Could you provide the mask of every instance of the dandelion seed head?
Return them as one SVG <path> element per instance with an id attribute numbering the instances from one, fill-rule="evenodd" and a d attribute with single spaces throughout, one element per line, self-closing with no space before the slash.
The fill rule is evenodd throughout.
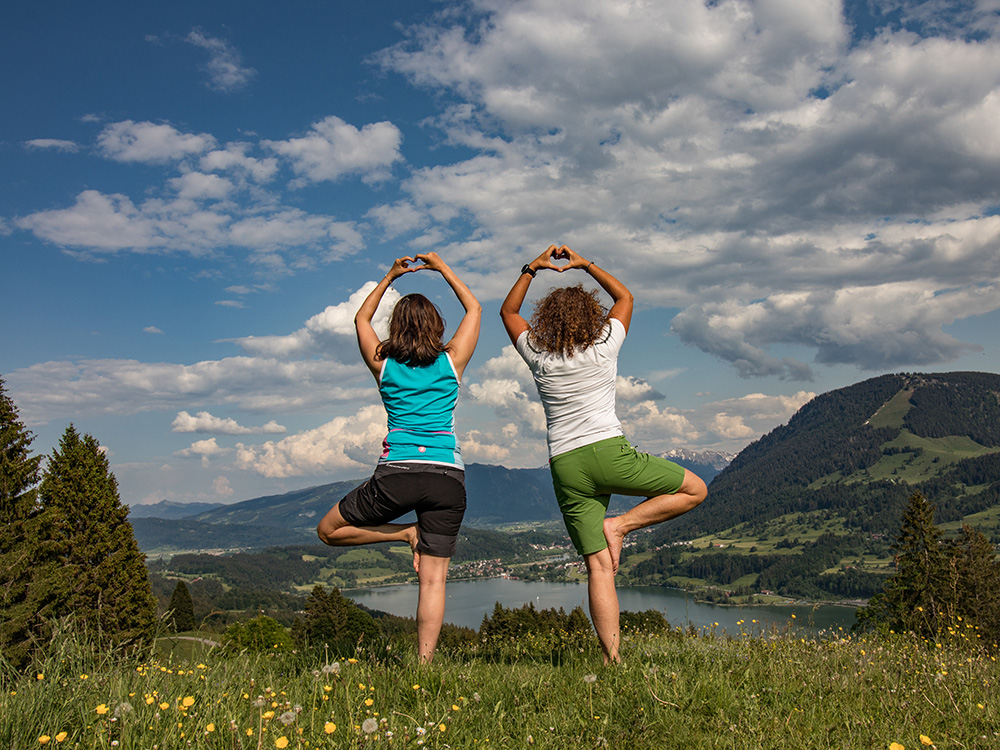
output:
<path id="1" fill-rule="evenodd" d="M 370 734 L 375 732 L 378 728 L 378 723 L 376 719 L 372 718 L 368 718 L 363 721 L 362 726 L 362 731 L 366 734 Z"/>

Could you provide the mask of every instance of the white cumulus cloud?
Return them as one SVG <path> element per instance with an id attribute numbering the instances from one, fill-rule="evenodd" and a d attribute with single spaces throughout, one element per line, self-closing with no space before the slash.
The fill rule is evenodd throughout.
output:
<path id="1" fill-rule="evenodd" d="M 215 139 L 209 134 L 182 133 L 168 124 L 126 120 L 106 126 L 97 139 L 97 144 L 102 155 L 117 161 L 162 164 L 205 152 L 215 146 Z"/>
<path id="2" fill-rule="evenodd" d="M 264 141 L 263 145 L 289 160 L 296 174 L 311 182 L 334 181 L 347 174 L 360 174 L 372 179 L 384 179 L 387 175 L 387 169 L 402 158 L 399 150 L 403 136 L 398 128 L 389 122 L 381 122 L 368 124 L 359 129 L 336 116 L 330 116 L 314 124 L 307 135 L 282 141 Z"/>
<path id="3" fill-rule="evenodd" d="M 217 417 L 206 411 L 200 411 L 196 415 L 192 415 L 186 411 L 182 411 L 177 414 L 171 425 L 173 431 L 180 433 L 212 433 L 230 435 L 281 434 L 288 432 L 286 428 L 272 420 L 261 426 L 251 427 L 242 426 L 235 419 Z"/>
<path id="4" fill-rule="evenodd" d="M 386 427 L 385 413 L 380 404 L 361 408 L 355 415 L 337 418 L 317 428 L 289 436 L 279 441 L 269 441 L 260 445 L 236 444 L 236 460 L 239 468 L 252 470 L 266 477 L 279 478 L 298 476 L 314 476 L 356 468 L 360 473 L 368 470 L 379 454 L 381 442 L 385 435 Z"/>

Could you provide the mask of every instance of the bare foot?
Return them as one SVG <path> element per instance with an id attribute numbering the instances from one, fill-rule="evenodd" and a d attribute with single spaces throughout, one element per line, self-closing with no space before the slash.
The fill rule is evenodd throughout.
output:
<path id="1" fill-rule="evenodd" d="M 616 574 L 618 569 L 625 534 L 618 529 L 617 518 L 605 518 L 603 526 L 603 530 L 612 560 L 613 573 Z"/>
<path id="2" fill-rule="evenodd" d="M 420 554 L 417 550 L 417 546 L 419 539 L 419 533 L 415 524 L 408 529 L 407 540 L 411 548 L 413 555 L 413 564 L 415 572 L 419 573 L 419 566 Z"/>

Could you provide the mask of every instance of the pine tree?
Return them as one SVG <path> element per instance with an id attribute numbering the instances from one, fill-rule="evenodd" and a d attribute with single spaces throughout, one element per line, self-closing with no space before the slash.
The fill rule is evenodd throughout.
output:
<path id="1" fill-rule="evenodd" d="M 193 601 L 189 589 L 183 580 L 178 582 L 170 598 L 169 607 L 174 632 L 180 632 L 194 630 L 197 624 L 194 615 Z"/>
<path id="2" fill-rule="evenodd" d="M 13 401 L 5 394 L 3 378 L 0 378 L 0 519 L 5 525 L 28 518 L 37 510 L 36 487 L 39 480 L 39 467 L 41 456 L 31 457 L 29 453 L 33 437 L 20 421 Z"/>
<path id="3" fill-rule="evenodd" d="M 360 641 L 370 641 L 381 635 L 378 625 L 370 615 L 343 596 L 338 589 L 334 588 L 327 592 L 319 585 L 315 585 L 305 604 L 306 619 L 292 630 L 301 644 L 317 648 L 342 643 L 356 644 Z"/>
<path id="4" fill-rule="evenodd" d="M 871 599 L 867 608 L 858 613 L 858 622 L 863 626 L 874 625 L 899 632 L 911 631 L 926 637 L 934 637 L 940 628 L 954 620 L 956 600 L 953 592 L 955 583 L 941 539 L 941 532 L 933 522 L 933 507 L 919 492 L 913 494 L 904 513 L 899 534 L 892 548 L 895 553 L 896 571 L 886 583 L 884 591 Z"/>
<path id="5" fill-rule="evenodd" d="M 33 437 L 20 421 L 14 404 L 4 391 L 4 383 L 0 378 L 0 519 L 4 526 L 0 539 L 0 652 L 7 661 L 17 667 L 25 666 L 36 640 L 46 638 L 43 626 L 45 616 L 53 609 L 53 592 L 46 587 L 34 585 L 37 578 L 52 570 L 53 566 L 39 565 L 39 553 L 44 541 L 45 519 L 41 517 L 37 501 L 40 457 L 33 457 L 29 454 Z"/>
<path id="6" fill-rule="evenodd" d="M 954 547 L 953 557 L 957 581 L 956 592 L 958 601 L 957 609 L 966 628 L 959 627 L 959 632 L 973 634 L 988 647 L 995 647 L 1000 641 L 1000 567 L 993 544 L 980 532 L 964 524 L 961 535 Z"/>
<path id="7" fill-rule="evenodd" d="M 62 591 L 61 613 L 70 614 L 95 638 L 109 637 L 115 643 L 131 643 L 150 639 L 155 623 L 155 604 L 142 554 L 135 541 L 127 510 L 120 501 L 116 479 L 110 471 L 107 459 L 96 440 L 90 435 L 81 436 L 70 424 L 50 459 L 40 489 L 43 510 L 51 515 L 53 552 L 60 563 L 59 587 Z"/>

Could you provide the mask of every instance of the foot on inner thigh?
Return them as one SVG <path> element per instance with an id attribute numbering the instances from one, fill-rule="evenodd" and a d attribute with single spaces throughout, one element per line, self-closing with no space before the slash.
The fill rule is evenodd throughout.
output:
<path id="1" fill-rule="evenodd" d="M 611 555 L 613 572 L 617 573 L 621 553 L 623 546 L 625 536 L 624 532 L 620 531 L 617 518 L 605 518 L 603 525 L 603 530 L 608 546 L 609 551 Z"/>
<path id="2" fill-rule="evenodd" d="M 410 546 L 413 554 L 413 565 L 416 572 L 419 573 L 419 564 L 420 554 L 417 550 L 417 546 L 419 539 L 419 533 L 415 524 L 407 528 L 407 538 L 406 540 Z"/>

